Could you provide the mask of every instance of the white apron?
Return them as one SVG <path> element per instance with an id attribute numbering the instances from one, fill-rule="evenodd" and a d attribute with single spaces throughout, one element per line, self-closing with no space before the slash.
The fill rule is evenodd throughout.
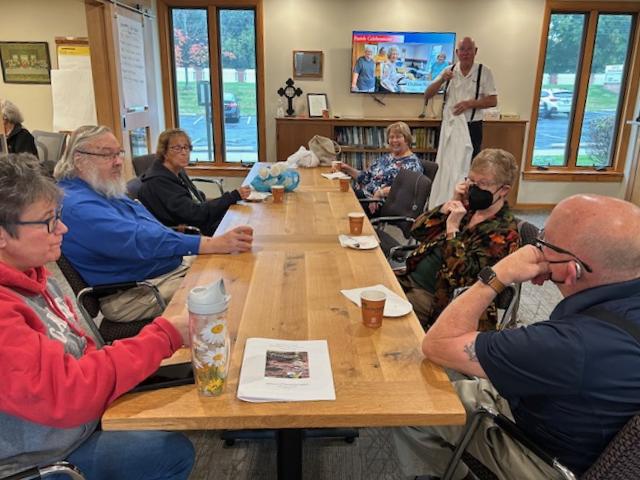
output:
<path id="1" fill-rule="evenodd" d="M 454 115 L 452 111 L 453 106 L 459 101 L 454 95 L 450 95 L 445 105 L 440 133 L 436 162 L 439 166 L 432 188 L 429 200 L 429 210 L 446 202 L 452 198 L 456 184 L 463 180 L 468 174 L 473 150 L 465 115 Z"/>

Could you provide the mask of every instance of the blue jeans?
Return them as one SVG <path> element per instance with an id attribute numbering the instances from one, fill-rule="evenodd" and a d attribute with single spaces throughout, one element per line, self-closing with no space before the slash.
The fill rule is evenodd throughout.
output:
<path id="1" fill-rule="evenodd" d="M 194 448 L 189 439 L 180 433 L 153 431 L 96 431 L 66 459 L 80 469 L 88 480 L 114 480 L 118 479 L 137 480 L 185 480 L 189 477 L 195 458 Z M 61 480 L 68 478 L 65 476 L 58 475 L 49 477 Z"/>

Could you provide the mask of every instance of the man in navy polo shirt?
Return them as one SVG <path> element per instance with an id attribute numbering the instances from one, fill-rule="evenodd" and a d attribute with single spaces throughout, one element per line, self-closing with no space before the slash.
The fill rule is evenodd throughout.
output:
<path id="1" fill-rule="evenodd" d="M 446 308 L 424 338 L 423 352 L 432 362 L 478 378 L 453 382 L 468 413 L 481 405 L 488 405 L 511 418 L 543 448 L 578 474 L 583 473 L 596 459 L 613 437 L 640 408 L 640 344 L 631 331 L 640 325 L 640 208 L 623 200 L 593 195 L 577 195 L 560 202 L 552 212 L 537 246 L 525 246 L 482 272 L 478 282 Z M 556 307 L 548 320 L 525 328 L 479 333 L 477 329 L 479 318 L 505 284 L 530 281 L 538 285 L 548 280 L 555 282 L 564 298 Z M 458 442 L 461 427 L 405 427 L 394 432 L 402 467 L 407 475 L 442 475 L 452 453 L 446 445 Z M 545 465 L 497 429 L 483 426 L 471 442 L 470 451 L 501 478 L 556 478 Z M 466 478 L 466 467 L 461 464 L 454 478 Z"/>

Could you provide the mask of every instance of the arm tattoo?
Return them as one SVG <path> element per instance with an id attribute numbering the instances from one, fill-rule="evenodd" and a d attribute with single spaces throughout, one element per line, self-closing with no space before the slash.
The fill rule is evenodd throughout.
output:
<path id="1" fill-rule="evenodd" d="M 475 349 L 475 342 L 471 342 L 466 345 L 465 345 L 463 349 L 464 351 L 468 356 L 469 361 L 478 362 L 478 360 Z"/>

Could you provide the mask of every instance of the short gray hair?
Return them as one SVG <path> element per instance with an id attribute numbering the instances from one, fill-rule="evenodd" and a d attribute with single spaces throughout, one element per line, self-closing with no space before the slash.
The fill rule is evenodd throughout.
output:
<path id="1" fill-rule="evenodd" d="M 68 141 L 66 149 L 62 157 L 55 166 L 54 173 L 54 177 L 58 180 L 68 179 L 77 177 L 77 174 L 75 161 L 76 153 L 93 140 L 107 133 L 113 133 L 110 128 L 103 126 L 97 126 L 89 125 L 80 127 L 73 132 Z"/>
<path id="2" fill-rule="evenodd" d="M 63 194 L 50 177 L 46 176 L 39 161 L 34 155 L 25 153 L 0 156 L 0 224 L 12 238 L 17 238 L 17 224 L 24 210 L 34 203 L 43 200 L 57 203 L 61 201 Z"/>
<path id="3" fill-rule="evenodd" d="M 471 164 L 470 171 L 485 172 L 493 176 L 496 184 L 503 185 L 513 186 L 517 178 L 518 170 L 518 166 L 514 157 L 512 154 L 502 149 L 490 148 L 486 148 L 476 155 Z"/>
<path id="4" fill-rule="evenodd" d="M 0 111 L 2 111 L 2 115 L 3 119 L 12 124 L 19 124 L 23 123 L 24 119 L 23 115 L 15 104 L 8 100 L 4 100 L 0 105 Z"/>

